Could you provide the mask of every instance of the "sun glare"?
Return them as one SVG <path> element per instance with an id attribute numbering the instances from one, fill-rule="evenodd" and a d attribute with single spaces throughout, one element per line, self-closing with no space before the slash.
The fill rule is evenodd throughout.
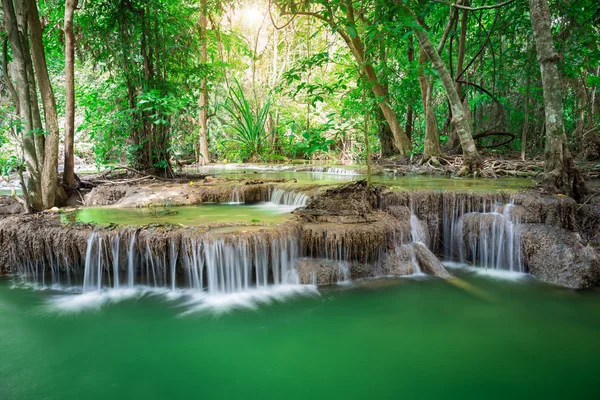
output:
<path id="1" fill-rule="evenodd" d="M 246 24 L 250 26 L 257 26 L 262 22 L 264 15 L 261 9 L 255 4 L 249 4 L 243 8 L 241 13 L 242 23 Z"/>

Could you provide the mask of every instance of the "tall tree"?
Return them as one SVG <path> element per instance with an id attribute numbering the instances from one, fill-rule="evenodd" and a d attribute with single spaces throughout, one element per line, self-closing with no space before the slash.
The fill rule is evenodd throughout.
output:
<path id="1" fill-rule="evenodd" d="M 64 24 L 65 44 L 65 89 L 66 93 L 65 116 L 64 149 L 64 161 L 63 184 L 68 188 L 72 188 L 75 182 L 74 169 L 74 158 L 75 104 L 74 72 L 75 46 L 75 41 L 73 29 L 73 19 L 75 10 L 78 4 L 78 0 L 65 0 Z"/>
<path id="2" fill-rule="evenodd" d="M 46 60 L 45 51 L 42 39 L 42 31 L 38 9 L 36 0 L 24 0 L 29 2 L 29 15 L 28 20 L 30 31 L 30 37 L 32 56 L 34 67 L 43 105 L 45 126 L 46 130 L 44 144 L 42 170 L 41 182 L 42 202 L 44 209 L 54 207 L 57 186 L 58 164 L 59 136 L 58 118 L 57 114 L 55 97 L 50 80 Z"/>
<path id="3" fill-rule="evenodd" d="M 445 65 L 426 32 L 422 28 L 418 27 L 415 32 L 421 46 L 428 56 L 439 75 L 447 94 L 452 113 L 452 122 L 460 140 L 463 154 L 463 166 L 458 173 L 459 176 L 473 175 L 475 176 L 479 175 L 481 168 L 481 159 L 472 136 L 471 126 L 457 91 L 453 80 Z"/>
<path id="4" fill-rule="evenodd" d="M 559 56 L 554 45 L 551 28 L 551 14 L 547 0 L 530 0 L 530 8 L 531 20 L 543 86 L 546 135 L 544 173 L 544 184 L 558 189 L 569 194 L 576 199 L 580 199 L 585 193 L 585 185 L 574 164 L 573 158 L 569 150 L 564 125 L 562 87 L 557 65 L 559 60 Z"/>
<path id="5" fill-rule="evenodd" d="M 210 159 L 208 145 L 208 136 L 207 132 L 208 116 L 208 90 L 207 86 L 208 82 L 205 76 L 200 82 L 199 111 L 200 134 L 199 141 L 199 157 L 198 161 L 201 166 L 210 163 Z M 207 15 L 208 13 L 207 0 L 201 0 L 200 5 L 200 23 L 199 27 L 200 41 L 200 61 L 203 66 L 207 64 Z"/>
<path id="6" fill-rule="evenodd" d="M 353 1 L 349 0 L 341 1 L 334 1 L 324 0 L 317 2 L 323 9 L 315 11 L 310 2 L 297 4 L 293 1 L 278 2 L 282 15 L 301 15 L 310 16 L 326 23 L 331 29 L 339 34 L 348 47 L 356 62 L 368 80 L 379 107 L 394 136 L 394 144 L 402 155 L 408 155 L 412 147 L 411 141 L 402 127 L 395 112 L 390 105 L 390 98 L 378 78 L 375 69 L 367 56 L 368 50 L 358 33 L 358 23 Z M 369 24 L 364 14 L 360 13 L 359 18 L 360 22 L 365 25 Z"/>
<path id="7" fill-rule="evenodd" d="M 2 0 L 3 19 L 10 43 L 15 65 L 19 112 L 22 121 L 24 158 L 29 175 L 28 186 L 27 207 L 39 210 L 54 206 L 55 200 L 58 157 L 58 122 L 54 97 L 47 69 L 43 44 L 41 25 L 35 0 Z M 44 109 L 47 135 L 43 134 L 41 119 L 37 96 L 36 77 L 39 87 Z"/>

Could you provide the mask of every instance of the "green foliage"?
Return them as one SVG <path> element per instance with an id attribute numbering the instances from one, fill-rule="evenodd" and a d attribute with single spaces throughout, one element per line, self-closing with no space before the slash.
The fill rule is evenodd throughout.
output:
<path id="1" fill-rule="evenodd" d="M 229 119 L 227 126 L 230 131 L 228 141 L 235 143 L 238 147 L 241 155 L 243 159 L 258 159 L 262 151 L 266 141 L 267 133 L 265 129 L 265 124 L 269 111 L 271 99 L 267 99 L 266 102 L 255 111 L 246 97 L 242 88 L 238 81 L 236 80 L 230 90 L 228 99 L 222 107 L 227 111 Z"/>

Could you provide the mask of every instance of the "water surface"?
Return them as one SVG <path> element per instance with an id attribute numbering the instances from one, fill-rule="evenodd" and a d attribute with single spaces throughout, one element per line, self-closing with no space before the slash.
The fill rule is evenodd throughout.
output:
<path id="1" fill-rule="evenodd" d="M 484 270 L 455 271 L 459 278 L 447 281 L 434 278 L 381 279 L 308 291 L 262 297 L 263 301 L 250 302 L 251 309 L 242 308 L 248 299 L 227 303 L 217 312 L 209 307 L 194 310 L 189 296 L 147 295 L 125 296 L 91 310 L 74 307 L 69 313 L 56 305 L 59 300 L 71 301 L 73 295 L 11 287 L 9 279 L 0 280 L 0 391 L 2 399 L 138 399 L 191 398 L 214 399 L 367 399 L 496 399 L 519 398 L 537 399 L 594 398 L 597 394 L 598 358 L 600 354 L 600 291 L 570 291 L 548 286 L 520 274 L 486 275 Z"/>
<path id="2" fill-rule="evenodd" d="M 105 207 L 86 207 L 73 212 L 61 214 L 63 222 L 73 222 L 94 223 L 100 225 L 108 225 L 112 223 L 135 226 L 140 226 L 152 223 L 159 223 L 180 224 L 184 226 L 196 226 L 214 223 L 248 223 L 252 222 L 273 223 L 281 222 L 292 217 L 290 213 L 295 207 L 277 205 L 270 203 L 248 205 L 244 204 L 207 204 L 196 206 L 159 207 L 151 208 L 127 208 Z"/>

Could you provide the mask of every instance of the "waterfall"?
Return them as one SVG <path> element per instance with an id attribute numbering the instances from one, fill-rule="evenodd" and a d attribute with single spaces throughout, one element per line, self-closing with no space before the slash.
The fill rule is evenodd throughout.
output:
<path id="1" fill-rule="evenodd" d="M 111 241 L 111 248 L 113 267 L 113 284 L 115 288 L 119 288 L 119 255 L 120 257 L 119 250 L 120 238 L 118 233 Z"/>
<path id="2" fill-rule="evenodd" d="M 299 231 L 281 232 L 274 231 L 249 233 L 244 235 L 213 235 L 209 232 L 193 239 L 185 236 L 169 238 L 161 243 L 155 243 L 134 233 L 128 238 L 129 246 L 121 246 L 122 235 L 116 234 L 111 240 L 105 239 L 95 230 L 87 240 L 83 285 L 83 293 L 120 287 L 121 278 L 131 288 L 137 285 L 174 291 L 181 289 L 192 289 L 205 292 L 210 295 L 226 294 L 246 291 L 253 288 L 265 288 L 271 286 L 299 284 L 299 277 L 295 267 L 295 261 L 299 252 Z M 127 269 L 122 278 L 119 264 L 121 247 L 126 253 L 122 255 L 127 261 Z M 184 278 L 178 280 L 178 274 Z M 108 258 L 108 251 L 113 255 Z"/>
<path id="3" fill-rule="evenodd" d="M 234 186 L 233 185 L 230 199 L 229 204 L 242 204 L 245 202 L 244 201 L 236 186 Z"/>
<path id="4" fill-rule="evenodd" d="M 85 293 L 101 289 L 102 285 L 103 268 L 102 265 L 102 236 L 101 238 L 95 230 L 90 236 L 87 242 L 87 248 L 86 253 L 83 286 L 83 293 Z"/>
<path id="5" fill-rule="evenodd" d="M 308 202 L 310 197 L 305 194 L 293 192 L 293 191 L 288 192 L 282 189 L 277 188 L 273 188 L 270 194 L 270 202 L 280 205 L 292 206 L 299 207 L 304 207 Z"/>
<path id="6" fill-rule="evenodd" d="M 487 211 L 484 205 L 484 212 L 471 212 L 463 214 L 453 225 L 452 239 L 453 251 L 460 256 L 461 262 L 470 262 L 474 265 L 491 269 L 499 269 L 517 272 L 525 272 L 522 256 L 522 252 L 518 226 L 520 221 L 510 213 L 514 205 L 509 203 L 496 205 L 491 211 Z"/>
<path id="7" fill-rule="evenodd" d="M 428 240 L 426 231 L 422 224 L 421 220 L 412 212 L 410 218 L 411 236 L 413 242 L 419 242 L 423 243 L 427 245 Z"/>
<path id="8" fill-rule="evenodd" d="M 348 175 L 350 176 L 359 175 L 356 171 L 349 169 L 338 167 L 330 167 L 314 166 L 316 167 L 312 167 L 311 171 L 317 173 L 323 173 L 339 175 Z"/>

